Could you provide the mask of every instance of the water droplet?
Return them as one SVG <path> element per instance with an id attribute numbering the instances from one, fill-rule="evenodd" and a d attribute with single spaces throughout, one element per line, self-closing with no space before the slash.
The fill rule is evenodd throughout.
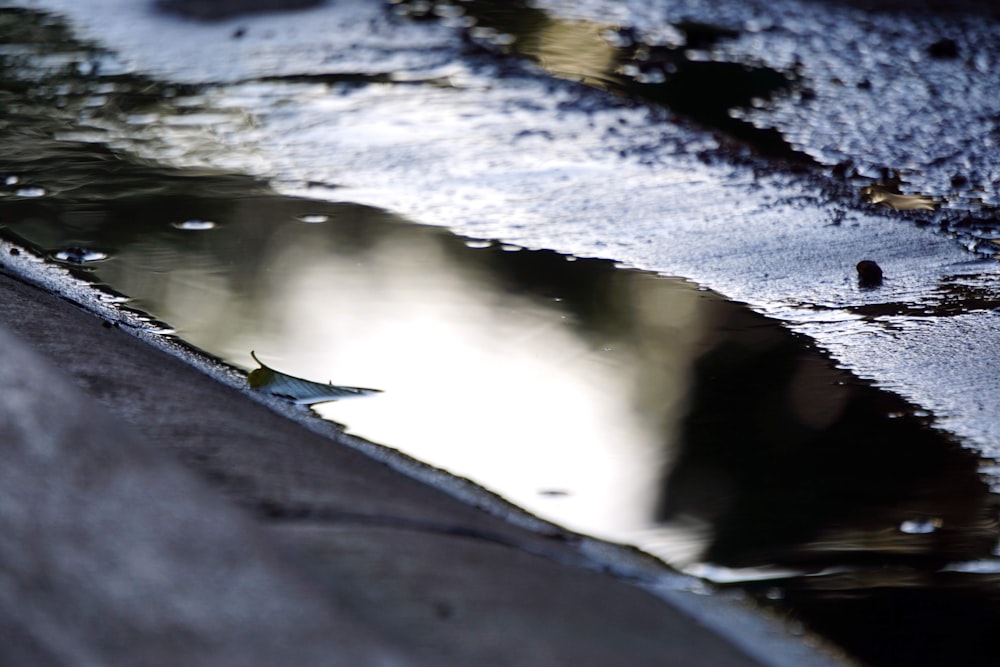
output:
<path id="1" fill-rule="evenodd" d="M 509 46 L 513 44 L 517 41 L 517 37 L 515 35 L 506 33 L 499 33 L 489 41 L 499 46 Z"/>
<path id="2" fill-rule="evenodd" d="M 519 246 L 510 244 L 504 244 L 500 246 L 502 251 L 507 252 L 517 252 L 523 249 Z"/>
<path id="3" fill-rule="evenodd" d="M 636 78 L 639 83 L 648 84 L 658 84 L 666 82 L 666 75 L 664 71 L 659 69 L 652 69 L 648 71 L 640 73 Z"/>
<path id="4" fill-rule="evenodd" d="M 433 8 L 433 13 L 437 16 L 442 18 L 460 16 L 466 12 L 465 8 L 457 5 L 435 5 Z"/>
<path id="5" fill-rule="evenodd" d="M 317 224 L 324 223 L 329 221 L 329 216 L 322 214 L 306 214 L 298 217 L 297 219 L 301 222 L 309 224 Z"/>
<path id="6" fill-rule="evenodd" d="M 495 38 L 498 33 L 494 28 L 483 26 L 475 27 L 470 31 L 470 35 L 473 39 L 488 40 Z"/>
<path id="7" fill-rule="evenodd" d="M 13 185 L 17 184 L 20 180 L 18 176 L 14 175 L 8 175 L 4 181 L 5 185 Z"/>
<path id="8" fill-rule="evenodd" d="M 935 532 L 943 525 L 943 521 L 939 518 L 932 518 L 930 519 L 919 519 L 903 521 L 899 526 L 899 531 L 908 534 L 929 534 Z"/>
<path id="9" fill-rule="evenodd" d="M 17 190 L 16 195 L 21 197 L 30 198 L 35 198 L 44 196 L 46 193 L 45 189 L 40 187 L 25 187 Z"/>
<path id="10" fill-rule="evenodd" d="M 100 251 L 74 246 L 54 252 L 53 257 L 58 260 L 69 263 L 80 264 L 95 262 L 103 260 L 109 256 L 105 253 Z"/>
<path id="11" fill-rule="evenodd" d="M 216 223 L 208 220 L 191 219 L 183 221 L 171 223 L 173 227 L 183 230 L 198 231 L 213 229 L 216 225 Z"/>
<path id="12" fill-rule="evenodd" d="M 488 248 L 492 246 L 492 241 L 486 240 L 469 239 L 464 242 L 466 246 L 472 249 L 483 249 Z"/>

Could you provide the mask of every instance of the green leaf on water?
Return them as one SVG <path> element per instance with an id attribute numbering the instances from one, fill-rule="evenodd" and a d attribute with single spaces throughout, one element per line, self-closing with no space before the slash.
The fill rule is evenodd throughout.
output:
<path id="1" fill-rule="evenodd" d="M 315 382 L 295 377 L 270 368 L 258 359 L 252 350 L 251 357 L 261 366 L 248 374 L 248 383 L 251 388 L 303 405 L 309 405 L 382 392 L 377 389 L 332 385 Z"/>

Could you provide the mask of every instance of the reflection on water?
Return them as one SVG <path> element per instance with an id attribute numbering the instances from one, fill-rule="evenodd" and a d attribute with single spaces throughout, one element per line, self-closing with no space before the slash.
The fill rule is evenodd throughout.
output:
<path id="1" fill-rule="evenodd" d="M 224 197 L 189 196 L 179 188 L 111 203 L 57 198 L 8 201 L 1 209 L 8 231 L 50 255 L 58 248 L 104 248 L 109 257 L 84 267 L 88 276 L 134 298 L 130 304 L 171 324 L 183 339 L 250 371 L 250 350 L 285 373 L 323 382 L 381 388 L 385 394 L 316 408 L 353 431 L 484 483 L 528 508 L 578 529 L 618 539 L 640 540 L 680 566 L 706 559 L 733 567 L 751 567 L 777 559 L 809 568 L 835 561 L 865 562 L 898 554 L 934 562 L 988 555 L 994 529 L 986 488 L 977 476 L 977 458 L 936 434 L 898 398 L 863 385 L 775 323 L 683 282 L 614 267 L 607 262 L 500 246 L 406 223 L 375 209 L 262 195 Z M 685 560 L 660 542 L 699 544 Z"/>
<path id="2" fill-rule="evenodd" d="M 0 121 L 0 221 L 2 233 L 133 299 L 129 304 L 169 323 L 183 339 L 248 370 L 255 368 L 249 352 L 290 375 L 336 384 L 377 387 L 385 393 L 319 407 L 323 415 L 362 435 L 474 479 L 538 513 L 580 530 L 639 544 L 676 566 L 723 584 L 742 585 L 766 603 L 791 612 L 874 664 L 926 664 L 926 657 L 948 655 L 961 665 L 997 657 L 987 631 L 997 620 L 997 506 L 977 471 L 982 461 L 933 429 L 903 401 L 857 380 L 776 323 L 681 281 L 615 268 L 609 263 L 505 246 L 409 224 L 377 209 L 278 197 L 257 181 L 237 176 L 166 170 L 125 159 L 100 142 L 80 140 L 80 125 L 99 124 L 88 103 L 98 83 L 61 60 L 56 66 L 65 104 L 46 116 L 45 86 L 26 87 L 16 78 L 0 80 L 10 114 Z M 122 78 L 104 92 L 118 109 L 159 104 L 156 84 Z M 43 27 L 66 39 L 52 22 Z"/>
<path id="3" fill-rule="evenodd" d="M 514 53 L 531 59 L 553 75 L 666 107 L 705 125 L 721 129 L 753 146 L 759 153 L 802 161 L 806 157 L 793 149 L 777 131 L 757 127 L 741 119 L 735 110 L 764 105 L 772 97 L 790 91 L 796 75 L 753 63 L 728 61 L 725 55 L 711 51 L 716 44 L 740 35 L 728 29 L 694 22 L 663 26 L 661 36 L 641 36 L 627 27 L 555 18 L 526 1 L 468 0 L 394 0 L 398 11 L 414 18 L 434 18 L 466 29 L 469 41 L 493 53 Z"/>
<path id="4" fill-rule="evenodd" d="M 385 394 L 316 408 L 322 415 L 346 424 L 351 431 L 474 479 L 533 510 L 578 529 L 618 539 L 652 524 L 661 472 L 672 453 L 669 432 L 683 407 L 693 346 L 698 345 L 704 316 L 721 301 L 684 283 L 637 272 L 615 271 L 607 261 L 569 260 L 554 253 L 513 249 L 453 237 L 440 229 L 412 226 L 373 209 L 262 196 L 214 202 L 174 195 L 138 215 L 131 204 L 95 211 L 81 219 L 48 203 L 22 201 L 7 207 L 8 230 L 46 249 L 69 244 L 114 249 L 110 258 L 89 268 L 91 277 L 135 298 L 131 304 L 171 324 L 182 338 L 248 370 L 253 368 L 250 350 L 288 374 L 338 384 L 379 387 Z M 179 229 L 175 223 L 197 210 L 217 224 L 210 230 Z M 303 218 L 326 221 L 304 225 Z"/>

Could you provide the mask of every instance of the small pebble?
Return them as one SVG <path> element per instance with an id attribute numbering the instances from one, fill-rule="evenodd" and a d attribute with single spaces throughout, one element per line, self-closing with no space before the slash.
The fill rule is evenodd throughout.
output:
<path id="1" fill-rule="evenodd" d="M 869 260 L 863 260 L 856 265 L 858 275 L 859 285 L 863 287 L 875 287 L 881 285 L 883 281 L 883 272 L 881 268 L 875 261 Z"/>
<path id="2" fill-rule="evenodd" d="M 930 45 L 927 50 L 932 57 L 940 59 L 952 59 L 957 58 L 959 54 L 957 42 L 950 38 L 942 38 Z"/>

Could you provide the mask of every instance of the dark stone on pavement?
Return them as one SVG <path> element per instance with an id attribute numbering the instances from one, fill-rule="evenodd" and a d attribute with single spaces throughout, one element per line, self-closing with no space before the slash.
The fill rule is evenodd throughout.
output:
<path id="1" fill-rule="evenodd" d="M 883 273 L 881 268 L 875 261 L 869 260 L 861 260 L 856 267 L 858 274 L 858 281 L 860 286 L 865 287 L 876 287 L 882 284 L 883 280 Z"/>
<path id="2" fill-rule="evenodd" d="M 931 44 L 928 48 L 928 52 L 932 57 L 942 59 L 950 59 L 958 57 L 958 48 L 955 40 L 948 38 L 943 38 Z"/>

